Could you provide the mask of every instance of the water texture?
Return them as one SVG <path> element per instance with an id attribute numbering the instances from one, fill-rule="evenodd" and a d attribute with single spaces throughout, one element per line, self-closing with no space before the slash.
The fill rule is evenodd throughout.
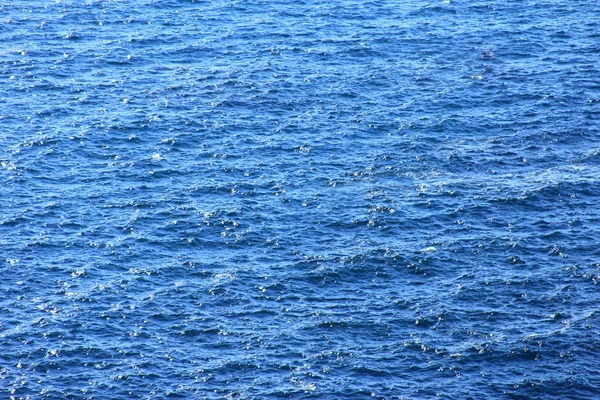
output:
<path id="1" fill-rule="evenodd" d="M 10 1 L 0 4 L 0 398 L 30 399 L 221 399 L 432 399 L 600 399 L 600 248 L 600 2 L 588 0 L 458 1 L 146 1 Z"/>

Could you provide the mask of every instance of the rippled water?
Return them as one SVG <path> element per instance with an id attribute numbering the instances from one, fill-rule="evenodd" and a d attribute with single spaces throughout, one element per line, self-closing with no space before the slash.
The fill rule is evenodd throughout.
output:
<path id="1" fill-rule="evenodd" d="M 598 354 L 600 350 L 600 197 L 600 5 L 596 1 L 572 0 L 402 2 L 382 1 L 105 1 L 56 1 L 4 1 L 0 16 L 0 398 L 309 398 L 588 399 L 600 397 Z"/>

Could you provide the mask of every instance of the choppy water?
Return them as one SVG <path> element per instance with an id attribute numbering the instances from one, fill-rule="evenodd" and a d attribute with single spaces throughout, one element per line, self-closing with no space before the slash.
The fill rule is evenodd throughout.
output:
<path id="1" fill-rule="evenodd" d="M 600 397 L 598 366 L 600 347 L 600 4 L 593 0 L 399 2 L 393 1 L 101 1 L 4 1 L 0 16 L 0 398 L 237 398 L 358 399 L 427 398 L 588 399 Z"/>

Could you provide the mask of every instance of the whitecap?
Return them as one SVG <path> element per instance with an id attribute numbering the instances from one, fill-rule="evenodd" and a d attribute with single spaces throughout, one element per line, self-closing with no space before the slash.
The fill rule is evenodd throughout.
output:
<path id="1" fill-rule="evenodd" d="M 433 252 L 437 251 L 436 247 L 432 246 L 419 250 L 419 252 L 427 253 L 428 252 Z"/>

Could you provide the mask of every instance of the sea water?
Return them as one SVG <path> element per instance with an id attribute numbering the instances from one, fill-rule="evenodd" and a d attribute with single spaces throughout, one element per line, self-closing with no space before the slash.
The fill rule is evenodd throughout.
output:
<path id="1" fill-rule="evenodd" d="M 0 397 L 19 399 L 259 399 L 282 398 L 307 399 L 600 399 L 600 3 L 591 0 L 393 1 L 227 1 L 28 1 L 10 0 L 0 3 Z"/>

